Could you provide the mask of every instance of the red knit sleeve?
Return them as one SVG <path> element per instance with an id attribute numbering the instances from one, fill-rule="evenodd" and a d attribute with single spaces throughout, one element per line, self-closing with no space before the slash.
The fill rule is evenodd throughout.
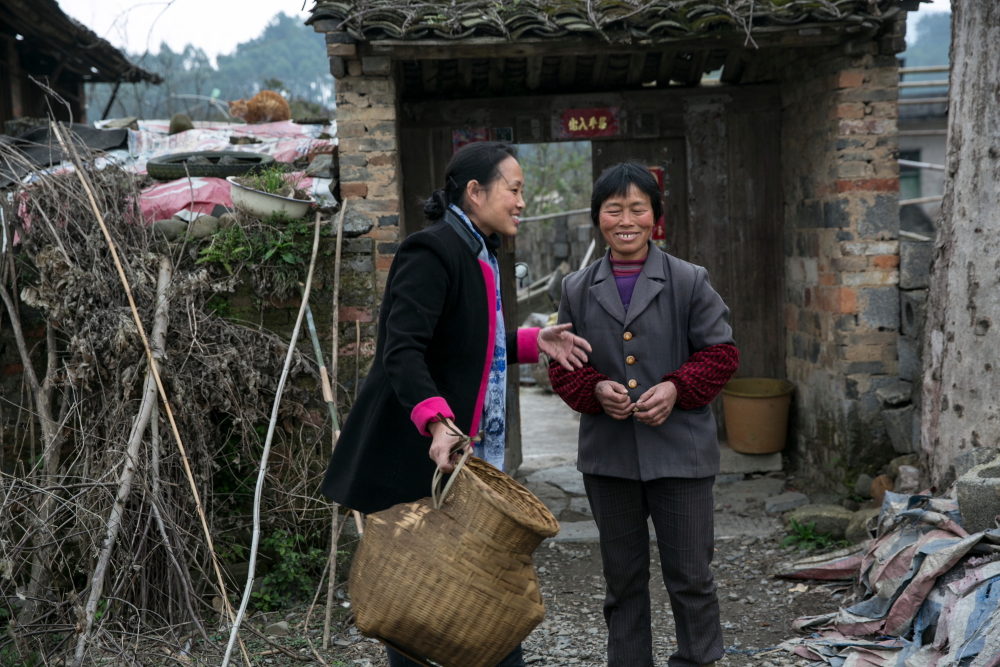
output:
<path id="1" fill-rule="evenodd" d="M 557 362 L 553 361 L 549 363 L 548 372 L 553 391 L 562 398 L 565 403 L 574 410 L 586 414 L 598 414 L 604 410 L 595 396 L 595 388 L 598 383 L 609 378 L 599 373 L 589 365 L 585 365 L 574 371 L 568 371 Z"/>
<path id="2" fill-rule="evenodd" d="M 707 347 L 695 353 L 677 370 L 665 376 L 662 380 L 673 382 L 677 389 L 678 395 L 676 403 L 678 408 L 687 410 L 708 405 L 718 394 L 724 385 L 733 375 L 738 367 L 739 353 L 735 346 L 727 344 L 719 344 Z"/>

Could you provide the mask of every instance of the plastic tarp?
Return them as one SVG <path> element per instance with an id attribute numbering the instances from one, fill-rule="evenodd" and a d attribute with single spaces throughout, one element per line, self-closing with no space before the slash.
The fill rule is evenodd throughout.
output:
<path id="1" fill-rule="evenodd" d="M 863 598 L 854 605 L 831 614 L 799 619 L 792 626 L 799 631 L 816 630 L 812 637 L 791 640 L 781 645 L 788 651 L 838 667 L 952 667 L 999 667 L 1000 659 L 1000 529 L 968 535 L 962 528 L 955 500 L 887 493 L 881 511 L 877 538 L 869 543 L 857 573 Z M 793 564 L 792 571 L 808 571 Z"/>

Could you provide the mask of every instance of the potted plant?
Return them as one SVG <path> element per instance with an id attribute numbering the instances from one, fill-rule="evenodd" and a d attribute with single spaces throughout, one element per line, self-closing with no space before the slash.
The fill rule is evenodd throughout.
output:
<path id="1" fill-rule="evenodd" d="M 280 166 L 275 166 L 250 175 L 230 177 L 226 179 L 230 184 L 230 194 L 233 205 L 242 211 L 257 218 L 267 218 L 277 213 L 282 213 L 293 219 L 303 218 L 308 212 L 315 199 L 297 187 L 297 182 L 290 182 Z"/>

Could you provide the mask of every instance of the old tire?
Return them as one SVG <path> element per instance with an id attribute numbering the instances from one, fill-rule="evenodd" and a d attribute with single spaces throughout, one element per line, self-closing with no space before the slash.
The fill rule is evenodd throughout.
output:
<path id="1" fill-rule="evenodd" d="M 188 176 L 225 178 L 231 176 L 242 176 L 258 168 L 268 167 L 276 162 L 271 155 L 233 151 L 204 151 L 196 152 L 180 153 L 156 157 L 149 160 L 146 165 L 147 173 L 152 178 L 165 181 L 174 180 Z M 186 160 L 195 156 L 207 158 L 213 164 L 186 164 Z M 239 164 L 217 164 L 222 157 L 229 157 L 239 160 Z"/>

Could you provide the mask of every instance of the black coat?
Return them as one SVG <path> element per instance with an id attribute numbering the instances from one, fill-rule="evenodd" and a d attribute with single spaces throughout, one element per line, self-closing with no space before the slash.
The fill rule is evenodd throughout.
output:
<path id="1" fill-rule="evenodd" d="M 428 456 L 431 438 L 417 430 L 425 424 L 427 415 L 451 410 L 457 426 L 467 434 L 478 425 L 488 370 L 487 362 L 492 356 L 495 313 L 495 289 L 490 268 L 477 258 L 484 239 L 471 232 L 453 212 L 448 211 L 444 219 L 410 236 L 400 245 L 389 272 L 379 315 L 375 359 L 343 428 L 320 489 L 328 499 L 367 514 L 429 496 L 435 464 Z M 517 363 L 517 332 L 507 333 L 507 356 L 509 363 Z M 497 235 L 484 240 L 492 253 L 500 245 Z M 537 351 L 525 349 L 525 361 L 533 358 Z"/>

